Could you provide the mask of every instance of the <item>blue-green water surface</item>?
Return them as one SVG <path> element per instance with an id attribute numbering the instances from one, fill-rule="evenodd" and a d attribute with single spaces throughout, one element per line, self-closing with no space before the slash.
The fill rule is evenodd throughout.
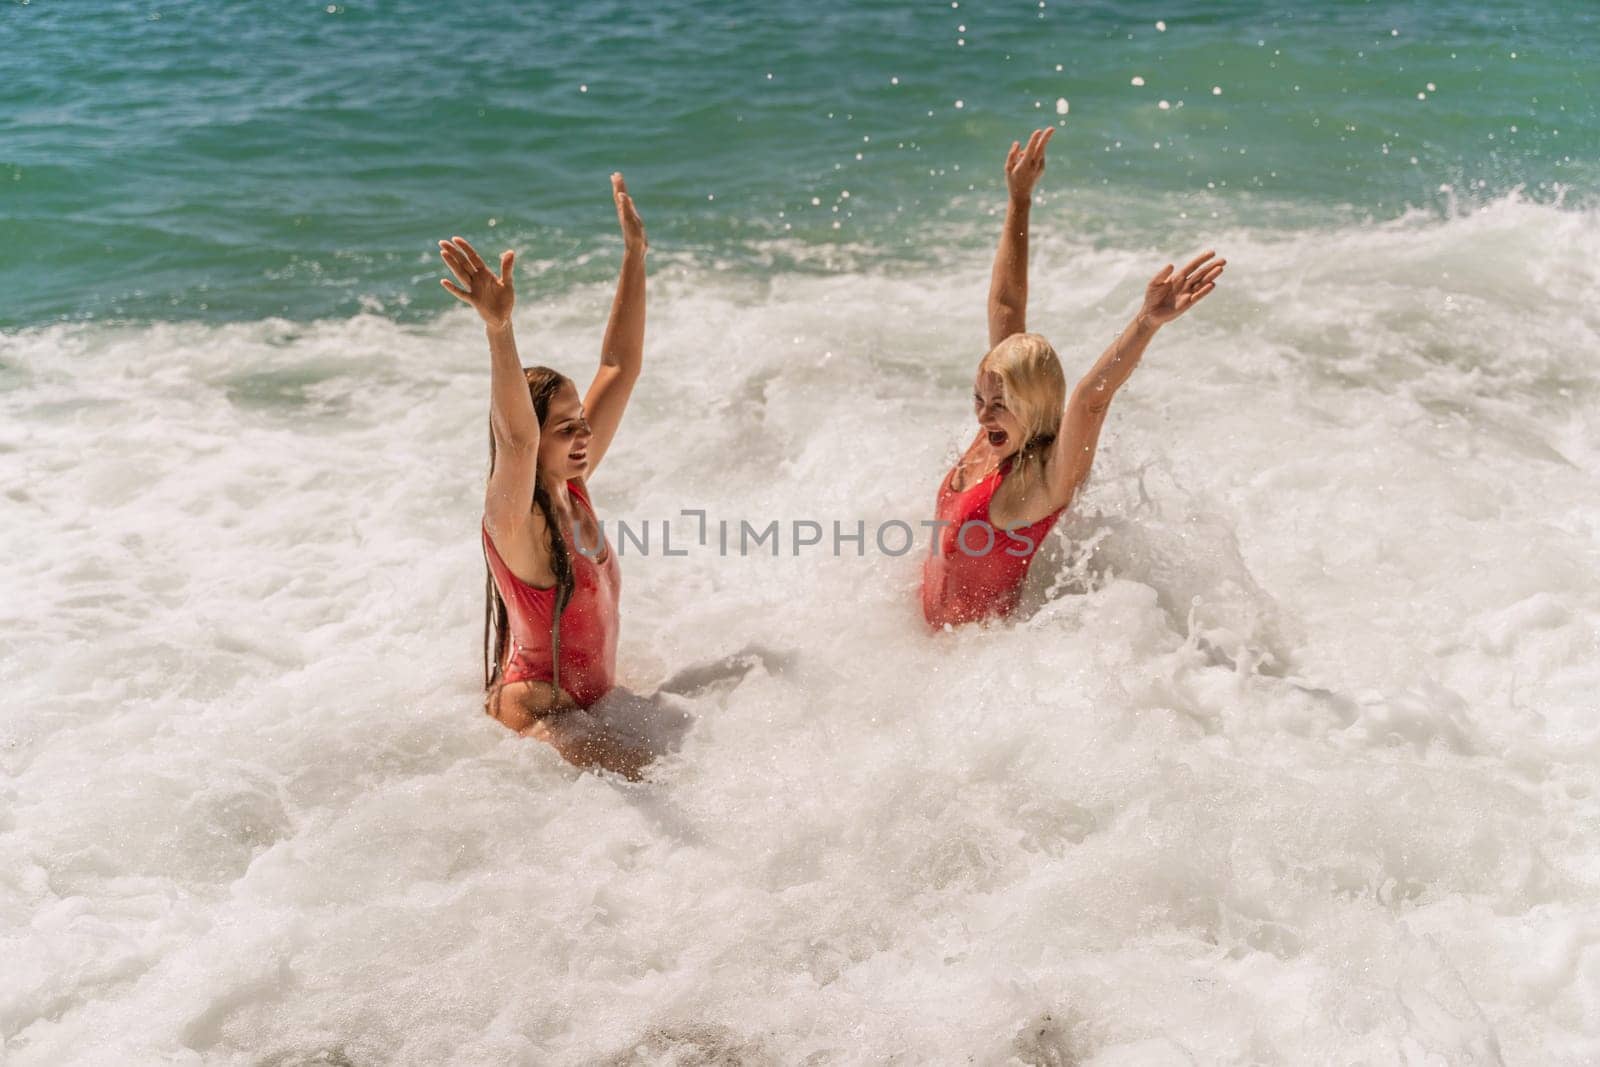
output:
<path id="1" fill-rule="evenodd" d="M 1520 5 L 1473 2 L 1275 4 L 949 0 L 897 4 L 706 2 L 439 5 L 412 0 L 219 4 L 180 0 L 23 0 L 0 10 L 0 327 L 73 319 L 309 319 L 370 310 L 408 318 L 440 309 L 431 242 L 455 232 L 521 248 L 534 285 L 553 289 L 606 275 L 615 238 L 605 175 L 625 170 L 660 254 L 744 270 L 853 268 L 940 257 L 988 242 L 1004 148 L 1036 123 L 1064 123 L 1052 151 L 1047 216 L 1113 243 L 1173 232 L 1203 240 L 1206 221 L 1297 227 L 1421 210 L 1440 212 L 1509 193 L 1572 205 L 1591 197 L 1600 168 L 1600 8 L 1581 0 Z"/>

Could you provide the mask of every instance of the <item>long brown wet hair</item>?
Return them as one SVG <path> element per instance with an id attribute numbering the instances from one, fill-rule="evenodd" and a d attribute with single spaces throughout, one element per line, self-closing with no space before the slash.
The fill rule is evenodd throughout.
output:
<path id="1" fill-rule="evenodd" d="M 539 508 L 545 520 L 551 555 L 551 568 L 556 578 L 556 593 L 551 628 L 552 687 L 558 695 L 560 691 L 560 619 L 575 587 L 570 554 L 556 517 L 550 497 L 539 478 L 536 469 L 532 503 Z M 492 702 L 501 682 L 502 666 L 509 638 L 507 609 L 494 580 L 486 555 L 486 589 L 484 631 L 484 654 L 485 686 Z M 571 380 L 552 369 L 540 365 L 523 369 L 536 416 L 542 431 L 552 398 Z M 490 437 L 490 475 L 494 470 L 496 450 L 492 427 Z"/>

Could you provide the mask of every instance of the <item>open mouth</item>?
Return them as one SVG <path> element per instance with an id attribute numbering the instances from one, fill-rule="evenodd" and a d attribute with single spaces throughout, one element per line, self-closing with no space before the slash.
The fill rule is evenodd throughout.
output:
<path id="1" fill-rule="evenodd" d="M 569 453 L 569 459 L 574 463 L 585 463 L 587 459 L 587 450 L 583 449 Z"/>
<path id="2" fill-rule="evenodd" d="M 1008 434 L 1002 430 L 991 430 L 987 432 L 988 443 L 994 447 L 1002 447 L 1006 443 Z"/>

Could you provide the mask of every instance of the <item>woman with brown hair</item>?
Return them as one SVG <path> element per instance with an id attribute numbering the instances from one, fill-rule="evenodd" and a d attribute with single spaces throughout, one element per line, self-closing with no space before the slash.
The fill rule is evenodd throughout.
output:
<path id="1" fill-rule="evenodd" d="M 481 526 L 487 568 L 485 638 L 486 712 L 518 733 L 546 741 L 574 765 L 600 767 L 637 779 L 651 754 L 643 744 L 612 729 L 587 711 L 614 688 L 621 572 L 591 504 L 588 483 L 610 447 L 641 369 L 645 315 L 645 230 L 620 173 L 611 176 L 614 201 L 625 244 L 622 267 L 596 375 L 581 399 L 574 381 L 547 367 L 522 368 L 512 328 L 514 252 L 503 252 L 496 274 L 464 238 L 439 242 L 441 258 L 457 281 L 441 280 L 443 287 L 477 311 L 485 323 L 491 359 L 490 469 Z"/>

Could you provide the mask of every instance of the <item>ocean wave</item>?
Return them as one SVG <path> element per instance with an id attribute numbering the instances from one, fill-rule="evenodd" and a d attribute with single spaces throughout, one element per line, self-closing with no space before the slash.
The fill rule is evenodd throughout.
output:
<path id="1" fill-rule="evenodd" d="M 1219 293 L 1159 336 L 1111 413 L 1094 478 L 1033 573 L 1026 610 L 1012 624 L 928 635 L 916 610 L 917 555 L 647 556 L 623 559 L 622 681 L 646 693 L 671 672 L 756 644 L 774 664 L 692 698 L 693 728 L 645 787 L 574 772 L 544 746 L 513 738 L 479 711 L 480 509 L 488 386 L 482 332 L 468 312 L 403 323 L 375 313 L 320 321 L 56 325 L 0 334 L 0 478 L 11 519 L 0 532 L 8 714 L 0 724 L 0 909 L 8 918 L 0 1032 L 8 1062 L 863 1062 L 1101 1063 L 1435 1056 L 1457 1062 L 1592 1059 L 1595 838 L 1596 426 L 1596 214 L 1504 197 L 1463 215 L 1280 230 L 1231 226 L 1204 235 L 1231 263 Z M 592 495 L 603 518 L 921 519 L 969 423 L 967 386 L 984 341 L 985 257 L 924 264 L 755 276 L 676 261 L 654 267 L 645 375 Z M 1030 320 L 1079 372 L 1128 316 L 1147 276 L 1197 243 L 1202 228 L 1143 249 L 1054 234 L 1036 241 Z M 609 287 L 587 283 L 525 298 L 517 319 L 523 356 L 583 378 L 597 353 Z"/>

